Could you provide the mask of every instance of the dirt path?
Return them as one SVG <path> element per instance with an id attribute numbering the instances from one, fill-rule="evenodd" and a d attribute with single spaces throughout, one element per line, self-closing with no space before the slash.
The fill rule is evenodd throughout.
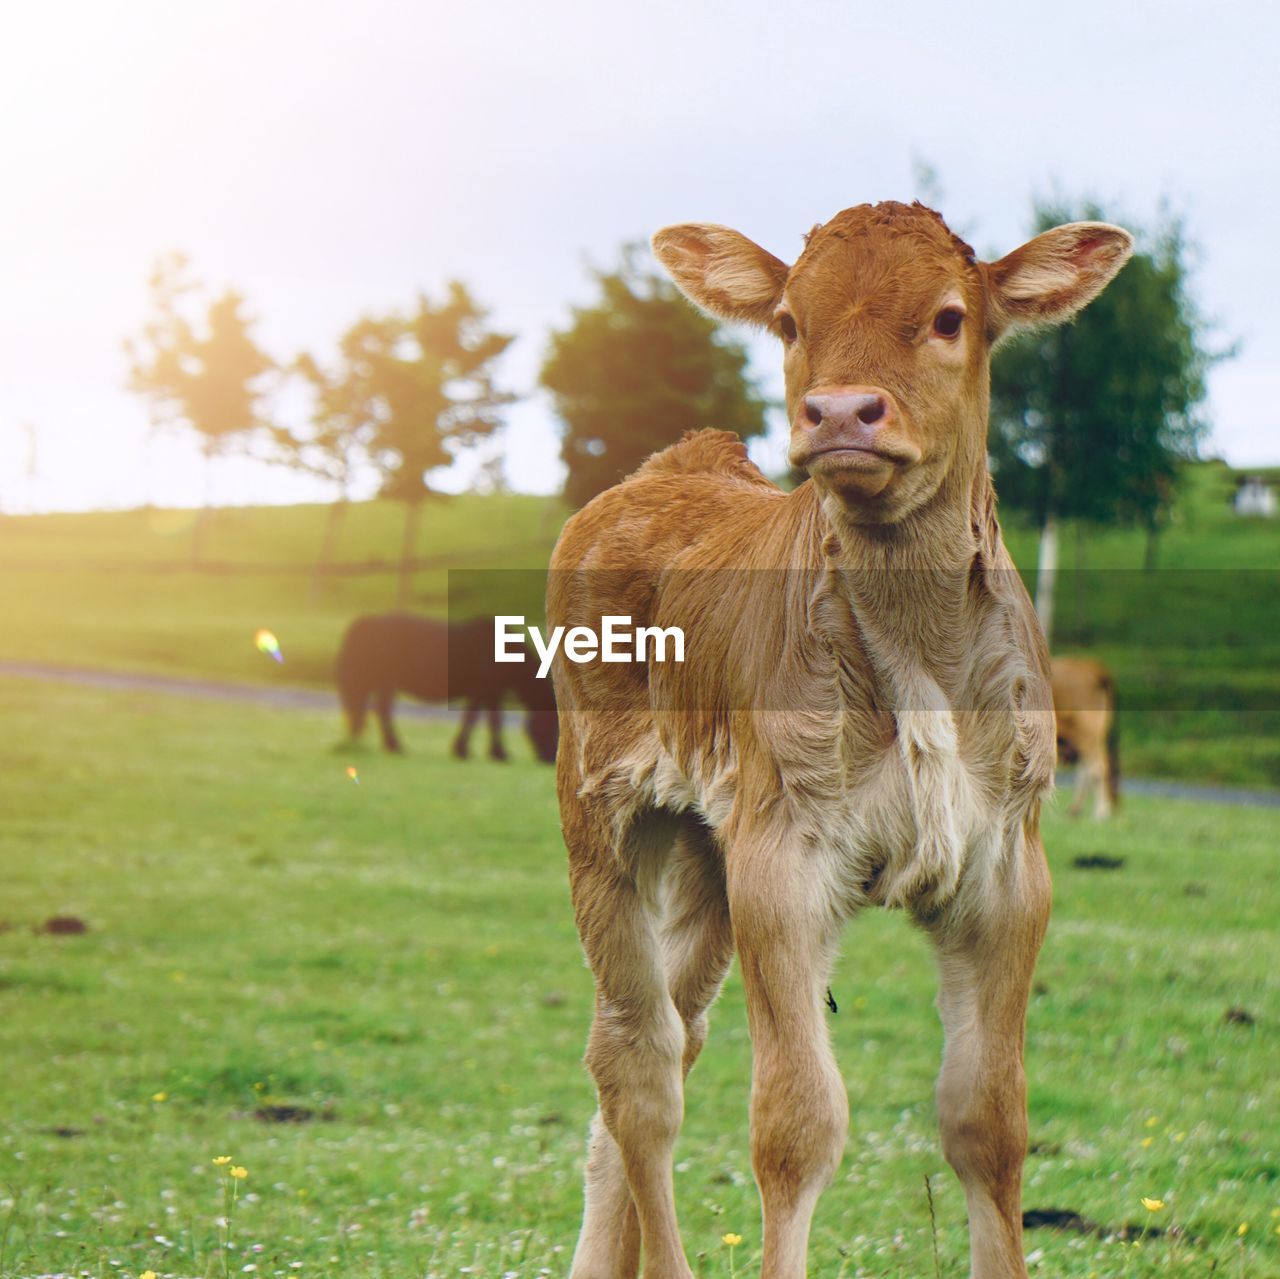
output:
<path id="1" fill-rule="evenodd" d="M 1176 798 L 1249 807 L 1280 808 L 1280 792 L 1267 791 L 1194 784 L 1155 779 L 1126 779 L 1121 783 L 1122 792 L 1138 795 Z"/>
<path id="2" fill-rule="evenodd" d="M 292 687 L 280 687 L 139 673 L 121 672 L 29 662 L 0 660 L 0 677 L 63 683 L 121 691 L 139 691 L 223 701 L 233 701 L 296 709 L 321 709 L 341 713 L 335 692 Z M 402 699 L 396 706 L 396 716 L 438 719 L 452 718 L 456 713 L 441 706 L 428 706 Z"/>
<path id="3" fill-rule="evenodd" d="M 270 686 L 51 665 L 41 663 L 0 660 L 0 677 L 64 683 L 115 690 L 148 692 L 298 709 L 339 710 L 335 694 L 320 690 Z M 1149 779 L 1125 779 L 1123 791 L 1136 795 L 1173 798 L 1248 807 L 1280 808 L 1280 792 L 1254 790 Z M 450 719 L 457 713 L 441 706 L 426 706 L 403 698 L 397 703 L 396 714 L 413 718 Z M 1063 778 L 1064 788 L 1070 779 Z"/>

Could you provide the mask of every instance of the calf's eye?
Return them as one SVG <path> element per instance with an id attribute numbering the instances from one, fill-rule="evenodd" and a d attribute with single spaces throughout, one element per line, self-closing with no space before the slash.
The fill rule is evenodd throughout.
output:
<path id="1" fill-rule="evenodd" d="M 794 342 L 798 335 L 798 329 L 796 323 L 791 315 L 784 313 L 778 317 L 778 323 L 783 339 L 788 343 Z"/>
<path id="2" fill-rule="evenodd" d="M 964 312 L 954 307 L 945 307 L 936 315 L 934 322 L 934 332 L 945 338 L 953 338 L 958 335 L 964 318 Z"/>

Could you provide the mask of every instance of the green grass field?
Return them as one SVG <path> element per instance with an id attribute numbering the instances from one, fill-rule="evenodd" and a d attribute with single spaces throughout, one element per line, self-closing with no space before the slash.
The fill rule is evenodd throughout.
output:
<path id="1" fill-rule="evenodd" d="M 194 511 L 149 511 L 0 518 L 0 595 L 6 600 L 0 657 L 191 676 L 326 686 L 342 631 L 354 615 L 393 607 L 402 514 L 397 504 L 376 502 L 353 505 L 342 528 L 338 572 L 313 596 L 310 567 L 320 547 L 324 507 L 228 508 L 212 513 L 203 536 L 206 567 L 196 572 L 189 563 Z M 1143 574 L 1143 541 L 1137 533 L 1063 530 L 1056 649 L 1097 655 L 1116 671 L 1124 710 L 1122 751 L 1126 773 L 1280 789 L 1280 524 L 1236 519 L 1228 509 L 1232 473 L 1214 464 L 1193 468 L 1174 524 L 1161 540 L 1159 572 Z M 411 607 L 441 616 L 449 609 L 450 569 L 529 569 L 523 582 L 533 599 L 566 510 L 557 498 L 465 496 L 425 506 L 417 551 L 428 563 L 414 578 Z M 1011 525 L 1005 533 L 1023 571 L 1036 563 L 1036 533 Z M 259 626 L 279 636 L 287 661 L 279 668 L 254 651 L 251 640 Z M 536 605 L 523 601 L 506 611 L 531 611 Z"/>
<path id="2" fill-rule="evenodd" d="M 335 753 L 337 717 L 0 680 L 0 854 L 7 884 L 0 912 L 0 1275 L 310 1275 L 404 1279 L 461 1275 L 531 1279 L 565 1274 L 580 1210 L 579 1177 L 592 1090 L 580 1062 L 591 992 L 571 921 L 551 777 L 519 740 L 510 766 L 452 761 L 443 722 L 405 722 L 409 757 Z M 1179 1232 L 1140 1243 L 1040 1229 L 1027 1234 L 1034 1276 L 1280 1276 L 1280 886 L 1276 813 L 1134 799 L 1106 826 L 1047 818 L 1057 904 L 1029 1017 L 1031 1140 L 1025 1206 L 1074 1210 L 1108 1228 L 1143 1222 Z M 937 1151 L 931 1091 L 940 1044 L 928 947 L 901 917 L 876 912 L 852 923 L 832 983 L 841 1010 L 831 1023 L 854 1117 L 844 1163 L 817 1212 L 810 1274 L 881 1279 L 935 1274 L 925 1177 L 932 1178 L 942 1276 L 967 1275 L 962 1195 Z M 691 1078 L 677 1182 L 686 1245 L 700 1277 L 749 1273 L 759 1253 L 759 1212 L 749 1167 L 746 1108 L 750 1058 L 741 989 L 735 974 L 712 1015 L 711 1041 Z M 1072 859 L 1094 853 L 1126 858 L 1117 871 L 1076 869 Z M 81 936 L 39 931 L 56 914 L 85 921 Z M 743 1237 L 732 1257 L 720 1238 L 729 1231 Z M 248 1171 L 234 1182 L 219 1156 Z"/>

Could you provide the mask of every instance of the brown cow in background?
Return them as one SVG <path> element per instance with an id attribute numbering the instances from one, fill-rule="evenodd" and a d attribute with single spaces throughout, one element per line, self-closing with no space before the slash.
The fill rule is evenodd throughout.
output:
<path id="1" fill-rule="evenodd" d="M 1076 789 L 1069 811 L 1074 817 L 1082 814 L 1090 792 L 1093 796 L 1093 816 L 1100 820 L 1107 818 L 1119 800 L 1119 766 L 1115 684 L 1112 676 L 1105 666 L 1093 659 L 1059 657 L 1051 662 L 1051 678 L 1059 757 L 1063 764 L 1076 767 Z"/>

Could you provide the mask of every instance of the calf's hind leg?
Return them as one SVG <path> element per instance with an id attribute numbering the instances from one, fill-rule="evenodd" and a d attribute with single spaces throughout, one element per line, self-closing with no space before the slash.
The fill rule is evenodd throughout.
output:
<path id="1" fill-rule="evenodd" d="M 938 953 L 940 977 L 939 1009 L 945 1030 L 944 1058 L 937 1091 L 939 1122 L 944 1154 L 963 1184 L 969 1216 L 972 1279 L 1027 1279 L 1022 1247 L 1021 1182 L 1027 1137 L 1026 1092 L 1023 1058 L 1025 1013 L 1034 965 L 1048 919 L 1051 893 L 1049 875 L 1037 837 L 1010 855 L 1002 881 L 983 890 L 983 900 L 967 902 L 965 890 L 939 919 L 928 922 Z"/>
<path id="2" fill-rule="evenodd" d="M 575 874 L 575 899 L 589 959 L 594 949 L 604 964 L 592 960 L 598 982 L 597 1013 L 587 1060 L 600 1088 L 601 1108 L 593 1120 L 586 1180 L 586 1209 L 572 1268 L 573 1279 L 631 1279 L 637 1273 L 643 1232 L 646 1276 L 676 1276 L 688 1273 L 678 1238 L 671 1185 L 671 1148 L 683 1112 L 681 1081 L 694 1063 L 705 1037 L 705 1012 L 720 988 L 733 951 L 719 857 L 706 831 L 690 824 L 677 839 L 660 893 L 653 894 L 644 944 L 646 981 L 653 982 L 655 960 L 661 963 L 662 1000 L 650 986 L 647 997 L 667 1008 L 650 1026 L 666 1023 L 662 1036 L 677 1032 L 654 1059 L 653 1046 L 637 1042 L 635 1058 L 628 1061 L 628 1049 L 602 1021 L 602 993 L 625 984 L 630 961 L 614 966 L 617 954 L 595 944 L 606 940 L 583 914 L 606 909 L 606 898 L 589 907 L 586 900 L 602 882 L 593 876 L 580 894 Z M 642 1105 L 654 1108 L 661 1139 L 647 1152 L 637 1140 L 636 1126 L 644 1119 L 606 1096 L 622 1079 L 622 1087 L 650 1091 Z M 656 931 L 657 907 L 660 896 L 662 919 Z M 656 1067 L 657 1078 L 642 1077 Z M 625 1026 L 625 1019 L 613 1023 L 616 1030 Z"/>
<path id="3" fill-rule="evenodd" d="M 669 990 L 684 1027 L 683 1074 L 687 1077 L 704 1044 L 707 1031 L 707 1010 L 719 993 L 733 955 L 733 940 L 722 857 L 709 830 L 696 821 L 689 821 L 677 839 L 664 885 L 663 951 Z"/>

